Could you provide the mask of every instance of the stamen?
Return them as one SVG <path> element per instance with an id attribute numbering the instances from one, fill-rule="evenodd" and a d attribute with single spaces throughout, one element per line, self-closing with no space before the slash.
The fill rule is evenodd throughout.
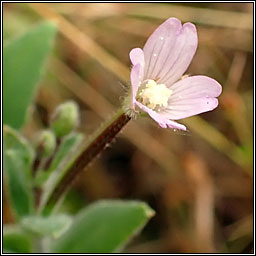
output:
<path id="1" fill-rule="evenodd" d="M 168 105 L 168 100 L 171 94 L 172 94 L 172 90 L 168 89 L 165 84 L 158 84 L 153 80 L 150 79 L 146 81 L 145 88 L 140 91 L 139 94 L 142 103 L 148 107 L 152 109 L 155 109 L 159 107 L 167 107 Z"/>

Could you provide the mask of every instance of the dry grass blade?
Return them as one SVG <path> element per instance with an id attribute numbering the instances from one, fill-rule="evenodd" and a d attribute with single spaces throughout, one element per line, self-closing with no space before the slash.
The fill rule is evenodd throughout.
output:
<path id="1" fill-rule="evenodd" d="M 214 187 L 212 177 L 209 173 L 207 166 L 203 160 L 198 156 L 191 152 L 186 155 L 185 159 L 184 164 L 188 177 L 194 185 L 194 192 L 195 196 L 194 203 L 194 218 L 195 238 L 196 236 L 195 244 L 197 244 L 198 248 L 202 252 L 215 252 L 216 250 L 214 247 L 214 201 Z"/>
<path id="2" fill-rule="evenodd" d="M 221 27 L 208 27 L 198 26 L 198 32 L 200 43 L 200 45 L 205 45 L 213 47 L 223 47 L 223 48 L 240 50 L 249 52 L 253 52 L 253 36 L 252 31 L 248 30 L 240 30 L 231 28 Z M 93 26 L 95 32 L 102 33 L 102 29 L 108 29 L 114 31 L 121 31 L 124 33 L 142 37 L 148 37 L 149 29 L 150 27 L 153 32 L 155 26 L 153 22 L 151 21 L 133 18 L 134 17 L 125 17 L 119 18 L 119 22 L 114 22 L 115 18 L 105 20 L 101 27 L 97 26 Z"/>
<path id="3" fill-rule="evenodd" d="M 176 5 L 174 4 L 165 5 L 152 3 L 154 4 L 138 4 L 130 5 L 126 13 L 129 15 L 141 17 L 147 17 L 161 19 L 161 20 L 166 19 L 172 16 L 178 16 L 184 21 L 188 21 L 200 24 L 214 26 L 224 27 L 229 28 L 251 30 L 252 32 L 253 26 L 253 21 L 252 17 L 250 13 L 237 12 L 196 7 Z M 156 13 L 156 7 L 158 11 Z"/>
<path id="4" fill-rule="evenodd" d="M 63 17 L 54 11 L 50 8 L 50 4 L 32 3 L 31 2 L 30 6 L 39 14 L 46 19 L 50 20 L 57 23 L 60 32 L 75 45 L 91 57 L 97 60 L 105 68 L 114 74 L 123 81 L 126 81 L 129 76 L 129 70 L 119 61 L 111 55 L 104 50 L 101 46 L 96 43 L 89 37 L 83 33 L 76 27 L 69 22 Z"/>
<path id="5" fill-rule="evenodd" d="M 249 8 L 251 12 L 240 12 L 225 10 L 212 9 L 207 6 L 206 8 L 199 7 L 180 5 L 169 3 L 143 3 L 125 4 L 93 3 L 88 4 L 82 4 L 80 9 L 68 4 L 55 6 L 56 10 L 61 13 L 67 15 L 75 12 L 77 15 L 86 17 L 86 19 L 100 19 L 110 17 L 116 17 L 121 15 L 125 15 L 139 17 L 153 18 L 163 20 L 173 16 L 178 17 L 184 21 L 189 21 L 203 25 L 223 27 L 227 28 L 248 30 L 253 31 L 253 18 L 252 20 L 253 3 L 247 3 L 247 11 Z M 85 6 L 87 8 L 81 8 Z M 205 4 L 204 2 L 201 6 Z"/>
<path id="6" fill-rule="evenodd" d="M 252 175 L 251 168 L 249 168 L 249 172 L 248 169 L 248 163 L 244 157 L 244 152 L 237 146 L 232 142 L 227 139 L 224 135 L 215 128 L 207 123 L 205 120 L 197 116 L 194 116 L 183 121 L 188 127 L 215 148 L 221 152 L 226 155 L 235 163 L 242 167 L 246 167 L 243 169 L 246 170 L 251 175 Z"/>

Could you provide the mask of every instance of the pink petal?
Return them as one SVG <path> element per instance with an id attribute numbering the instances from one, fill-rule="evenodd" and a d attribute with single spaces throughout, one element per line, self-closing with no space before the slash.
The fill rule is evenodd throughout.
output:
<path id="1" fill-rule="evenodd" d="M 132 88 L 131 109 L 132 108 L 134 111 L 134 102 L 140 83 L 143 79 L 144 69 L 144 52 L 139 48 L 135 48 L 131 50 L 129 55 L 132 63 L 133 65 L 130 76 Z"/>
<path id="2" fill-rule="evenodd" d="M 168 102 L 168 106 L 165 110 L 161 112 L 164 116 L 173 120 L 176 120 L 191 116 L 205 112 L 210 111 L 214 109 L 218 106 L 218 101 L 215 97 L 219 96 L 222 90 L 221 85 L 215 80 L 211 78 L 204 76 L 193 76 L 181 80 L 171 86 L 170 88 L 173 92 Z"/>
<path id="3" fill-rule="evenodd" d="M 135 65 L 139 63 L 143 68 L 144 66 L 144 62 L 145 64 L 144 57 L 144 53 L 142 49 L 138 48 L 135 48 L 131 50 L 129 55 L 131 60 L 132 64 Z"/>
<path id="4" fill-rule="evenodd" d="M 147 107 L 141 103 L 137 101 L 135 101 L 136 105 L 144 111 L 148 113 L 152 118 L 153 119 L 163 128 L 165 128 L 170 127 L 168 128 L 178 129 L 186 131 L 186 127 L 185 126 L 174 121 L 170 120 L 163 115 L 160 114 Z"/>
<path id="5" fill-rule="evenodd" d="M 150 79 L 155 79 L 160 72 L 163 66 L 167 60 L 166 59 L 169 52 L 175 44 L 176 38 L 176 34 L 180 33 L 182 27 L 181 23 L 178 19 L 174 18 L 170 18 L 160 25 L 152 34 L 148 39 L 143 49 L 145 56 L 145 78 Z"/>
<path id="6" fill-rule="evenodd" d="M 195 53 L 197 46 L 197 34 L 196 29 L 194 25 L 190 23 L 185 23 L 182 28 L 181 22 L 175 18 L 170 18 L 158 27 L 149 38 L 146 43 L 143 49 L 145 56 L 145 79 L 158 79 L 157 83 L 163 83 L 169 86 L 179 79 L 183 75 L 191 61 Z"/>
<path id="7" fill-rule="evenodd" d="M 141 74 L 143 69 L 141 65 L 139 63 L 133 66 L 130 74 L 131 86 L 132 93 L 131 102 L 131 107 L 134 111 L 134 104 L 135 100 L 139 85 L 140 85 L 141 79 Z"/>

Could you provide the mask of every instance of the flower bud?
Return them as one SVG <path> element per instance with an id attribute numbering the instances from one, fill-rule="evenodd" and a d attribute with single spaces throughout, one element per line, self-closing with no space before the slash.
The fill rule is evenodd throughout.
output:
<path id="1" fill-rule="evenodd" d="M 54 151 L 56 146 L 56 138 L 53 132 L 49 130 L 44 130 L 42 131 L 41 131 L 36 139 L 36 149 L 39 156 L 43 157 L 47 157 L 51 155 Z"/>
<path id="2" fill-rule="evenodd" d="M 62 104 L 57 107 L 52 117 L 51 126 L 52 130 L 53 130 L 57 137 L 62 137 L 68 134 L 74 129 L 78 126 L 79 120 L 79 112 L 78 107 L 76 103 L 72 101 L 68 101 L 68 102 Z"/>

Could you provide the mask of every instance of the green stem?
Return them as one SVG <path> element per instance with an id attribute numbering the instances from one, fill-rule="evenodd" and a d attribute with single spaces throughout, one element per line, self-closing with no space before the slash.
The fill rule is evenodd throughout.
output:
<path id="1" fill-rule="evenodd" d="M 130 119 L 130 117 L 126 115 L 121 108 L 113 117 L 105 122 L 100 128 L 95 131 L 89 139 L 88 138 L 80 149 L 73 162 L 69 169 L 65 173 L 65 174 L 54 189 L 50 196 L 48 197 L 46 202 L 43 204 L 44 208 L 48 206 L 47 212 L 53 208 L 59 200 L 59 199 L 63 197 L 74 181 L 87 165 L 112 141 L 123 127 L 127 124 Z"/>

